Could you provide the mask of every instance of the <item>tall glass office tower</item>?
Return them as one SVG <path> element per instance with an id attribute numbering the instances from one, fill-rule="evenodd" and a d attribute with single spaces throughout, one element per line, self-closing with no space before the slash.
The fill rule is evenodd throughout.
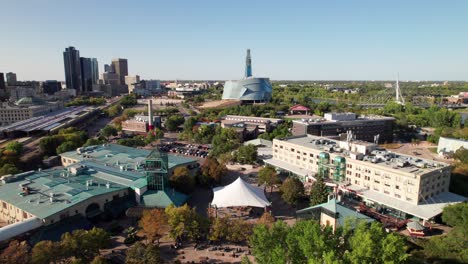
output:
<path id="1" fill-rule="evenodd" d="M 75 89 L 79 94 L 82 88 L 81 73 L 81 65 L 79 51 L 72 47 L 67 47 L 63 53 L 64 61 L 64 65 L 66 85 L 68 89 Z"/>
<path id="2" fill-rule="evenodd" d="M 98 66 L 97 59 L 95 58 L 87 58 L 81 57 L 80 60 L 81 64 L 82 82 L 82 92 L 91 92 L 92 90 L 93 84 L 97 84 L 98 82 Z"/>

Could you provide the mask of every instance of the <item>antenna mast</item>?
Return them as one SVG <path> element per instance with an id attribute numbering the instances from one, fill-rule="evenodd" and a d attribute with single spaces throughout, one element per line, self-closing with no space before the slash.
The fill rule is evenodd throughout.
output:
<path id="1" fill-rule="evenodd" d="M 399 73 L 397 73 L 396 88 L 396 102 L 400 104 L 404 104 L 405 103 L 404 100 L 403 96 L 401 95 L 401 91 L 399 85 Z"/>

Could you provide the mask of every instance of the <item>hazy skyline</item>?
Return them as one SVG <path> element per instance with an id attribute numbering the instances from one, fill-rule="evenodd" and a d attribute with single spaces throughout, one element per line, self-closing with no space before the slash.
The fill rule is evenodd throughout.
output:
<path id="1" fill-rule="evenodd" d="M 73 46 L 79 50 L 82 57 L 94 57 L 98 59 L 100 74 L 113 57 L 127 58 L 130 75 L 138 74 L 145 79 L 237 79 L 243 77 L 246 49 L 251 48 L 253 75 L 279 80 L 393 80 L 399 71 L 401 80 L 468 80 L 468 35 L 465 31 L 468 27 L 468 1 L 344 1 L 180 1 L 93 1 L 89 0 L 75 1 L 50 0 L 46 1 L 0 0 L 2 11 L 0 18 L 0 29 L 2 33 L 0 44 L 0 72 L 16 72 L 19 80 L 64 80 L 63 52 L 66 47 Z"/>

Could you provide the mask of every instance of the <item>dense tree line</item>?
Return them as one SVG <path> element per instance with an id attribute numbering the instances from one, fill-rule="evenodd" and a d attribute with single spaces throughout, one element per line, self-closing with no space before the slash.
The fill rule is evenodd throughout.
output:
<path id="1" fill-rule="evenodd" d="M 250 243 L 256 262 L 260 264 L 306 263 L 325 263 L 329 264 L 348 263 L 364 264 L 383 263 L 404 263 L 408 257 L 404 238 L 394 233 L 386 234 L 380 223 L 372 222 L 369 226 L 366 222 L 349 219 L 344 227 L 339 227 L 334 232 L 330 226 L 323 228 L 318 222 L 311 220 L 298 222 L 291 227 L 281 221 L 277 221 L 270 227 L 263 225 L 257 225 L 253 230 L 253 234 L 250 238 Z"/>
<path id="2" fill-rule="evenodd" d="M 20 156 L 23 152 L 23 144 L 16 141 L 12 141 L 6 145 L 4 150 L 0 154 L 0 176 L 11 174 L 15 174 L 21 172 L 22 164 L 20 160 Z"/>
<path id="3" fill-rule="evenodd" d="M 82 146 L 86 142 L 87 138 L 87 133 L 74 127 L 68 127 L 70 128 L 60 129 L 57 135 L 48 136 L 41 138 L 39 144 L 40 148 L 45 155 L 50 156 L 56 155 L 65 152 L 74 150 L 77 148 Z"/>
<path id="4" fill-rule="evenodd" d="M 78 97 L 69 102 L 64 105 L 67 106 L 78 106 L 83 105 L 96 106 L 103 105 L 106 103 L 106 99 L 102 97 Z"/>

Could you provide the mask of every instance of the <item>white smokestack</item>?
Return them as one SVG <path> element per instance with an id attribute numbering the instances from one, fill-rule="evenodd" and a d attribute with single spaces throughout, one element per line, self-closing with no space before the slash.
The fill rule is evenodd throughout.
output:
<path id="1" fill-rule="evenodd" d="M 148 125 L 150 130 L 154 128 L 153 125 L 153 118 L 152 103 L 152 99 L 149 99 L 148 104 Z"/>

